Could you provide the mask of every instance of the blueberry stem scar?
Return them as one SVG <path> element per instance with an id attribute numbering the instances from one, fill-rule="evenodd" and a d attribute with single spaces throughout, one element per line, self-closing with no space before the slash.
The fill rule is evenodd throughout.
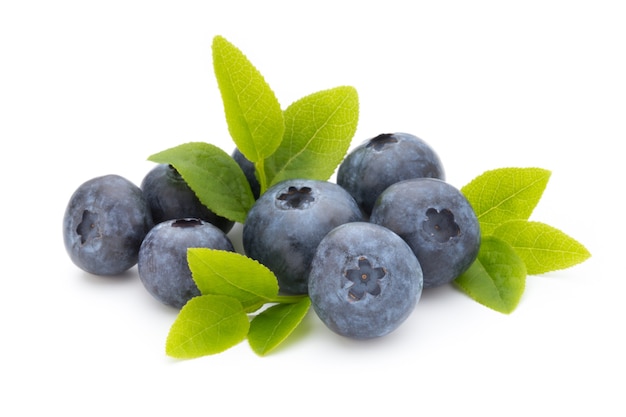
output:
<path id="1" fill-rule="evenodd" d="M 314 201 L 313 195 L 311 194 L 312 190 L 310 187 L 304 187 L 298 188 L 294 186 L 290 186 L 287 191 L 281 194 L 277 198 L 278 200 L 285 201 L 286 205 L 291 208 L 302 208 L 308 203 Z"/>
<path id="2" fill-rule="evenodd" d="M 373 267 L 370 261 L 366 257 L 362 256 L 358 260 L 358 267 L 353 269 L 347 269 L 344 273 L 346 278 L 353 283 L 349 290 L 348 295 L 351 299 L 356 301 L 360 300 L 368 293 L 374 296 L 379 295 L 381 290 L 379 281 L 386 275 L 386 270 L 382 267 Z"/>
<path id="3" fill-rule="evenodd" d="M 396 143 L 399 141 L 393 134 L 380 134 L 370 140 L 366 146 L 368 148 L 372 148 L 377 151 L 382 150 L 386 145 Z"/>

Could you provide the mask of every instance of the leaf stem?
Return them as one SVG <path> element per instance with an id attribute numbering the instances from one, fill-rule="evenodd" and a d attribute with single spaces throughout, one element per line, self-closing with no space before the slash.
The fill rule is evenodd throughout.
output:
<path id="1" fill-rule="evenodd" d="M 261 159 L 254 164 L 258 175 L 258 179 L 260 187 L 260 195 L 262 195 L 267 189 L 268 183 L 267 185 L 267 180 L 264 165 L 264 159 Z"/>
<path id="2" fill-rule="evenodd" d="M 294 304 L 308 297 L 308 295 L 278 295 L 272 299 L 271 302 L 277 303 L 288 304 Z"/>

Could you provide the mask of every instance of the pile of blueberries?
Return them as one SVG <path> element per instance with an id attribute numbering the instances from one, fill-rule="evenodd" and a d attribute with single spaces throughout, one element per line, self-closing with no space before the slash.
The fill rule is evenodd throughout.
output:
<path id="1" fill-rule="evenodd" d="M 470 266 L 477 257 L 481 239 L 478 220 L 472 207 L 460 190 L 446 182 L 442 164 L 438 156 L 426 142 L 409 133 L 378 134 L 350 151 L 338 168 L 335 182 L 306 179 L 289 179 L 276 184 L 260 195 L 252 164 L 235 149 L 232 156 L 246 174 L 256 199 L 242 228 L 242 242 L 245 255 L 262 263 L 276 275 L 281 293 L 285 295 L 308 295 L 319 318 L 332 330 L 341 335 L 358 339 L 380 337 L 394 330 L 410 315 L 425 289 L 450 283 Z M 217 215 L 204 206 L 172 165 L 160 164 L 150 171 L 139 186 L 118 175 L 108 175 L 94 178 L 80 185 L 71 197 L 63 218 L 63 236 L 66 249 L 72 261 L 83 270 L 96 275 L 117 275 L 137 265 L 139 277 L 149 293 L 162 303 L 179 309 L 200 293 L 191 276 L 186 257 L 188 248 L 197 247 L 236 251 L 228 235 L 234 225 L 232 221 Z"/>

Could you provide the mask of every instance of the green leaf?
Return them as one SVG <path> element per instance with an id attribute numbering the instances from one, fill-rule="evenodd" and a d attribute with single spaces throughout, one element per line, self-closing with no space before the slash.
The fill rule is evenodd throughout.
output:
<path id="1" fill-rule="evenodd" d="M 591 256 L 590 252 L 580 243 L 560 230 L 540 222 L 519 220 L 506 222 L 494 230 L 493 235 L 510 244 L 525 263 L 528 275 L 540 274 L 571 267 L 584 261 Z"/>
<path id="2" fill-rule="evenodd" d="M 268 354 L 285 340 L 302 321 L 309 309 L 311 302 L 308 297 L 304 297 L 300 301 L 290 304 L 277 304 L 263 311 L 252 320 L 248 336 L 249 343 L 254 352 L 262 356 Z"/>
<path id="3" fill-rule="evenodd" d="M 489 308 L 505 314 L 511 313 L 517 306 L 525 289 L 526 271 L 524 263 L 518 256 L 513 248 L 505 242 L 492 236 L 486 236 L 482 241 L 477 260 L 471 265 L 469 269 L 455 280 L 454 284 L 477 302 Z"/>
<path id="4" fill-rule="evenodd" d="M 250 322 L 240 303 L 235 299 L 231 297 L 215 295 L 203 295 L 191 299 L 180 311 L 175 321 L 171 327 L 166 342 L 166 354 L 174 358 L 189 359 L 222 352 L 244 340 L 249 330 Z"/>
<path id="5" fill-rule="evenodd" d="M 205 206 L 217 214 L 237 222 L 244 223 L 248 211 L 255 202 L 250 186 L 242 170 L 230 155 L 216 146 L 202 142 L 188 142 L 152 155 L 148 159 L 153 162 L 170 164 L 176 169 Z"/>
<path id="6" fill-rule="evenodd" d="M 262 160 L 273 153 L 282 141 L 284 130 L 283 116 L 281 107 L 274 93 L 260 73 L 240 50 L 221 36 L 215 36 L 212 46 L 214 70 L 223 101 L 226 119 L 231 136 L 236 145 L 245 157 L 254 163 Z"/>
<path id="7" fill-rule="evenodd" d="M 477 177 L 465 186 L 461 190 L 475 210 L 481 226 L 481 232 L 485 235 L 491 234 L 497 226 L 511 220 L 527 220 L 542 196 L 551 174 L 548 170 L 537 168 L 502 168 L 488 171 Z"/>
<path id="8" fill-rule="evenodd" d="M 264 162 L 269 185 L 286 179 L 301 178 L 328 180 L 346 154 L 357 127 L 359 111 L 358 95 L 354 87 L 342 86 L 309 95 L 291 104 L 284 112 L 286 130 L 280 147 Z"/>
<path id="9" fill-rule="evenodd" d="M 268 268 L 256 261 L 239 253 L 205 248 L 189 248 L 187 257 L 192 276 L 201 294 L 214 294 L 230 296 L 240 301 L 244 308 L 248 312 L 254 311 L 264 304 L 274 299 L 278 292 L 278 285 L 276 277 Z"/>

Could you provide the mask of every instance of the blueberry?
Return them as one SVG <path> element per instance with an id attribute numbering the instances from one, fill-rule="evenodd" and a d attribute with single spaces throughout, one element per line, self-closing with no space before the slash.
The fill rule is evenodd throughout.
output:
<path id="1" fill-rule="evenodd" d="M 363 220 L 363 214 L 354 200 L 346 191 L 336 184 L 330 182 L 305 179 L 294 179 L 283 181 L 269 188 L 256 202 L 249 212 L 242 231 L 242 243 L 246 255 L 260 262 L 272 270 L 277 277 L 281 292 L 287 294 L 306 294 L 308 270 L 316 248 L 323 237 L 336 226 L 344 223 Z"/>
<path id="2" fill-rule="evenodd" d="M 173 166 L 166 164 L 159 164 L 149 171 L 144 178 L 140 186 L 151 208 L 152 216 L 155 224 L 168 220 L 183 218 L 199 218 L 215 225 L 222 230 L 227 233 L 232 229 L 234 222 L 223 217 L 219 216 L 202 204 L 196 195 Z"/>
<path id="3" fill-rule="evenodd" d="M 481 239 L 479 224 L 475 212 L 466 198 L 457 188 L 441 180 L 428 178 L 406 180 L 392 185 L 383 192 L 376 201 L 370 218 L 370 222 L 387 227 L 402 237 L 413 250 L 421 264 L 424 276 L 424 288 L 436 287 L 453 281 L 471 265 L 477 256 Z"/>
<path id="4" fill-rule="evenodd" d="M 212 224 L 200 219 L 186 218 L 169 220 L 158 224 L 148 233 L 140 247 L 138 265 L 138 273 L 143 284 L 149 293 L 164 304 L 180 309 L 192 297 L 201 295 L 192 277 L 187 261 L 187 248 L 209 248 L 234 252 L 233 245 L 224 232 Z"/>
<path id="5" fill-rule="evenodd" d="M 383 336 L 398 328 L 410 315 L 421 296 L 423 282 L 422 269 L 415 255 L 405 241 L 389 229 L 372 223 L 362 222 L 354 222 L 337 227 L 327 234 L 319 244 L 312 262 L 308 283 L 311 302 L 316 314 L 328 328 L 341 335 L 357 339 L 368 339 Z"/>
<path id="6" fill-rule="evenodd" d="M 141 243 L 153 224 L 148 204 L 140 188 L 128 180 L 118 175 L 111 174 L 90 179 L 79 186 L 72 195 L 66 208 L 63 219 L 63 235 L 65 247 L 73 263 L 83 270 L 96 275 L 117 275 L 131 268 L 137 263 L 139 250 Z"/>
<path id="7" fill-rule="evenodd" d="M 444 180 L 445 176 L 443 166 L 437 154 L 425 141 L 413 135 L 406 133 L 393 133 L 389 134 L 381 134 L 364 142 L 352 150 L 341 163 L 337 172 L 337 183 L 348 191 L 362 208 L 365 213 L 369 215 L 378 195 L 393 183 L 412 178 L 436 178 Z"/>
<path id="8" fill-rule="evenodd" d="M 231 155 L 231 157 L 235 160 L 242 170 L 251 188 L 252 194 L 256 200 L 260 195 L 260 184 L 256 176 L 256 169 L 254 164 L 244 156 L 238 148 L 235 148 Z"/>

